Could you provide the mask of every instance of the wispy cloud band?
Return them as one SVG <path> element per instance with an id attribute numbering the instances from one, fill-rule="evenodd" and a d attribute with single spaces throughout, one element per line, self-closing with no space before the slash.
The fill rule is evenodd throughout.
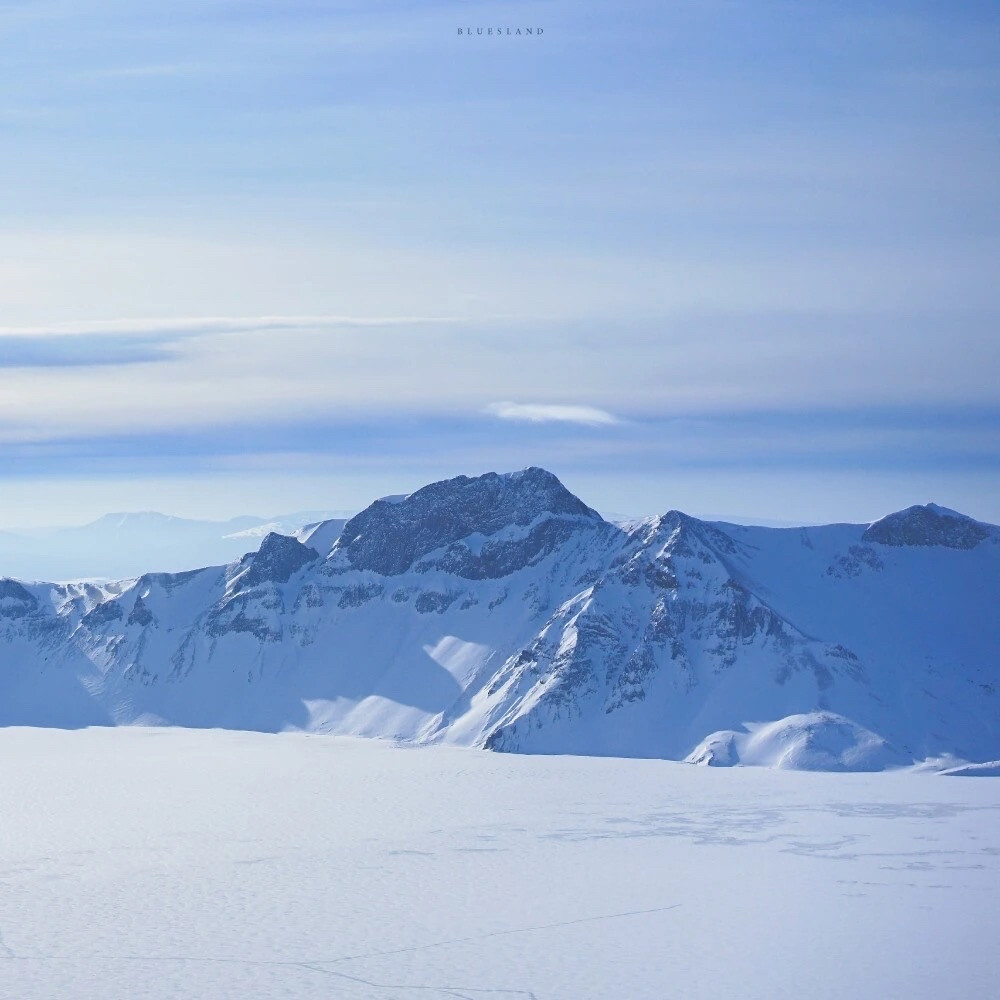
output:
<path id="1" fill-rule="evenodd" d="M 261 334 L 271 332 L 297 332 L 394 328 L 431 323 L 445 325 L 453 321 L 443 317 L 362 317 L 322 315 L 270 315 L 245 317 L 223 316 L 146 318 L 82 321 L 33 326 L 0 327 L 0 369 L 61 368 L 93 368 L 165 361 L 177 357 L 183 342 L 196 338 L 237 334 Z"/>
<path id="2" fill-rule="evenodd" d="M 198 316 L 126 318 L 79 321 L 41 325 L 0 327 L 0 338 L 59 336 L 147 334 L 203 333 L 298 329 L 339 326 L 348 328 L 378 326 L 416 325 L 427 323 L 449 323 L 457 321 L 452 317 L 404 316 L 285 315 L 264 315 L 260 316 Z"/>
<path id="3" fill-rule="evenodd" d="M 534 403 L 518 403 L 506 401 L 491 403 L 487 408 L 487 412 L 504 420 L 538 423 L 568 423 L 589 426 L 604 426 L 620 424 L 621 420 L 610 412 L 593 406 Z"/>

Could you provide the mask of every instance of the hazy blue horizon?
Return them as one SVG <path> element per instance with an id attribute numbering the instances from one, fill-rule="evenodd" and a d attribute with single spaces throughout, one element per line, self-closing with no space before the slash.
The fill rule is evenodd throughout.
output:
<path id="1" fill-rule="evenodd" d="M 6 75 L 0 118 L 0 527 L 82 522 L 110 510 L 150 509 L 199 518 L 312 508 L 351 508 L 449 476 L 544 465 L 593 507 L 627 514 L 679 510 L 785 522 L 863 521 L 928 500 L 1000 523 L 1000 227 L 1000 14 L 994 4 L 627 3 L 243 3 L 182 1 L 163 8 L 43 1 L 0 4 L 0 43 Z M 542 37 L 458 37 L 466 25 L 544 27 Z"/>

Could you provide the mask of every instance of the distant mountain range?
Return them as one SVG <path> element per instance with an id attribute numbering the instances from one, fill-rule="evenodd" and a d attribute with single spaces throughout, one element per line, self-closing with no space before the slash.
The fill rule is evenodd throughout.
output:
<path id="1" fill-rule="evenodd" d="M 327 520 L 292 535 L 270 532 L 256 551 L 225 564 L 179 573 L 155 572 L 122 583 L 56 585 L 0 580 L 0 723 L 67 726 L 138 723 L 273 730 L 286 728 L 481 746 L 504 751 L 664 757 L 715 765 L 746 763 L 833 770 L 876 769 L 934 759 L 941 768 L 1000 759 L 1000 529 L 934 504 L 911 507 L 870 524 L 793 528 L 754 527 L 703 521 L 675 511 L 622 526 L 605 520 L 541 468 L 433 483 L 408 496 L 380 499 L 348 521 Z M 234 525 L 230 535 L 261 527 Z"/>
<path id="2" fill-rule="evenodd" d="M 312 523 L 339 518 L 342 524 L 352 512 L 321 510 L 296 512 L 267 518 L 243 516 L 221 521 L 189 519 L 152 512 L 110 513 L 81 526 L 41 528 L 20 532 L 0 532 L 0 573 L 11 577 L 36 580 L 121 579 L 151 571 L 174 572 L 209 563 L 226 563 L 257 547 L 268 532 L 293 533 Z"/>

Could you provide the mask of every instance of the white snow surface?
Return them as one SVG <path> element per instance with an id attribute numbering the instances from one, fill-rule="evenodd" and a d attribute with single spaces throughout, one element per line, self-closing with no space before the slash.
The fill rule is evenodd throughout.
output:
<path id="1" fill-rule="evenodd" d="M 905 756 L 877 735 L 834 713 L 818 712 L 791 716 L 766 724 L 746 723 L 744 732 L 722 731 L 709 735 L 686 759 L 689 763 L 711 766 L 746 765 L 812 771 L 877 771 L 910 763 Z"/>
<path id="2" fill-rule="evenodd" d="M 1000 959 L 995 939 L 1000 895 L 1000 781 L 952 781 L 915 773 L 841 774 L 697 768 L 670 761 L 496 754 L 450 747 L 403 748 L 381 741 L 315 735 L 131 728 L 74 730 L 0 729 L 0 997 L 21 1000 L 345 998 L 507 1000 L 695 1000 L 847 997 L 985 1000 L 996 996 Z M 456 650 L 438 650 L 452 664 Z"/>
<path id="3" fill-rule="evenodd" d="M 306 525 L 291 534 L 304 544 L 312 548 L 322 556 L 327 556 L 340 534 L 347 519 L 328 519 Z"/>

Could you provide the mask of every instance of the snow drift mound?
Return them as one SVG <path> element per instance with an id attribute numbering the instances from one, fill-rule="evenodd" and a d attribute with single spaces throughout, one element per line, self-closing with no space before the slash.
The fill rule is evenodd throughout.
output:
<path id="1" fill-rule="evenodd" d="M 791 716 L 769 723 L 744 723 L 745 733 L 729 730 L 715 732 L 704 739 L 686 758 L 686 762 L 708 766 L 760 766 L 781 769 L 816 771 L 877 771 L 912 763 L 880 736 L 839 715 L 829 712 L 816 712 Z"/>
<path id="2" fill-rule="evenodd" d="M 1000 777 L 1000 761 L 992 761 L 990 762 L 967 764 L 944 770 L 938 773 L 950 776 L 979 777 Z"/>

